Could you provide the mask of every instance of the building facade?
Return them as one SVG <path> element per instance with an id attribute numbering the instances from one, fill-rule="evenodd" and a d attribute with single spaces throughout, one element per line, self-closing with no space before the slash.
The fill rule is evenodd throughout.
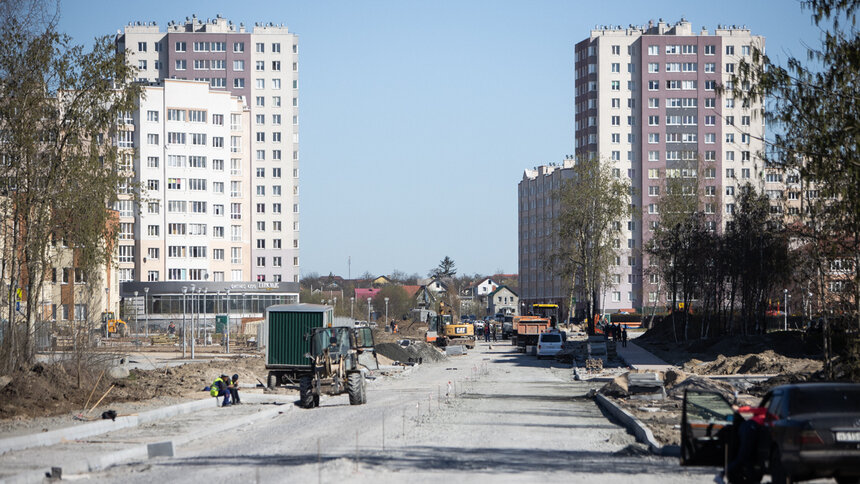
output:
<path id="1" fill-rule="evenodd" d="M 253 274 L 252 244 L 254 219 L 251 188 L 252 180 L 249 153 L 249 111 L 240 98 L 222 90 L 213 90 L 207 83 L 167 79 L 158 86 L 144 87 L 133 122 L 139 128 L 132 138 L 139 154 L 135 169 L 135 181 L 142 191 L 141 210 L 121 213 L 120 227 L 127 227 L 126 216 L 134 215 L 134 231 L 131 239 L 121 231 L 119 255 L 120 270 L 127 269 L 127 264 L 147 282 L 172 281 L 249 281 Z"/>
<path id="2" fill-rule="evenodd" d="M 554 194 L 565 181 L 573 177 L 574 160 L 568 156 L 563 162 L 540 166 L 525 171 L 518 187 L 518 250 L 519 296 L 521 306 L 528 307 L 535 303 L 555 303 L 566 307 L 569 296 L 569 285 L 559 277 L 547 264 L 547 255 L 551 253 L 556 239 L 557 226 L 555 219 L 559 212 L 560 205 Z M 521 314 L 527 314 L 526 310 L 521 308 Z"/>
<path id="3" fill-rule="evenodd" d="M 149 256 L 150 249 L 173 250 L 165 235 L 182 235 L 161 232 L 163 247 L 157 247 L 155 236 L 148 235 L 150 221 L 159 216 L 169 225 L 168 204 L 158 214 L 148 213 L 145 206 L 135 230 L 148 243 L 129 260 L 129 254 L 120 253 L 120 281 L 161 281 L 204 280 L 207 274 L 227 281 L 298 282 L 299 274 L 298 37 L 282 25 L 257 24 L 251 30 L 220 17 L 203 21 L 193 16 L 182 22 L 169 22 L 164 32 L 153 22 L 132 22 L 116 35 L 116 48 L 127 51 L 129 62 L 139 69 L 137 81 L 146 84 L 154 99 L 142 101 L 141 119 L 134 119 L 132 147 L 140 148 L 133 164 L 140 167 L 138 179 L 148 183 L 159 169 L 165 185 L 151 191 L 164 196 L 172 189 L 170 180 L 185 172 L 187 181 L 207 179 L 205 194 L 187 202 L 205 202 L 207 213 L 194 212 L 201 204 L 186 207 L 186 213 L 209 227 L 207 233 L 213 240 L 204 258 L 199 250 L 188 256 L 186 267 L 166 267 L 169 254 L 159 254 L 159 263 Z M 220 216 L 232 222 L 224 225 L 224 245 L 211 232 Z M 193 89 L 166 81 L 198 81 Z M 159 167 L 150 166 L 153 151 L 160 151 Z M 169 166 L 183 161 L 176 157 L 183 157 L 186 164 L 194 157 L 195 166 Z M 241 257 L 234 257 L 233 244 L 241 242 Z M 162 113 L 156 121 L 146 117 L 150 111 Z M 157 109 L 159 95 L 167 97 L 161 101 L 163 110 Z M 182 91 L 193 93 L 190 98 L 182 99 Z M 181 209 L 181 200 L 175 200 L 175 208 Z M 214 193 L 215 186 L 225 192 Z M 172 269 L 187 270 L 172 273 Z"/>
<path id="4" fill-rule="evenodd" d="M 672 25 L 661 21 L 644 26 L 605 26 L 592 30 L 590 36 L 575 45 L 575 158 L 598 158 L 612 164 L 614 176 L 630 179 L 634 212 L 643 216 L 620 221 L 623 233 L 620 245 L 623 255 L 616 261 L 614 285 L 605 289 L 600 306 L 609 311 L 663 304 L 666 300 L 665 287 L 652 277 L 645 277 L 649 263 L 644 252 L 659 217 L 659 200 L 669 178 L 698 178 L 705 212 L 714 218 L 713 230 L 722 230 L 735 211 L 735 196 L 748 183 L 758 190 L 764 190 L 765 166 L 759 154 L 763 152 L 764 120 L 752 113 L 761 112 L 760 104 L 747 105 L 731 96 L 732 81 L 741 61 L 751 62 L 754 47 L 764 51 L 764 37 L 754 35 L 744 26 L 719 26 L 713 31 L 693 32 L 691 24 L 684 19 Z M 562 296 L 561 287 L 551 274 L 541 274 L 537 265 L 552 243 L 547 237 L 547 217 L 552 217 L 554 208 L 549 189 L 555 182 L 557 167 L 549 166 L 526 171 L 520 186 L 520 274 L 530 277 L 520 283 L 522 300 L 551 300 Z"/>

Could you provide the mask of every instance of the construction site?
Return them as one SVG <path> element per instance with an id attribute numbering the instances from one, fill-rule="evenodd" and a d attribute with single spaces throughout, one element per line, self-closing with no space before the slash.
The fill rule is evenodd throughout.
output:
<path id="1" fill-rule="evenodd" d="M 537 359 L 532 343 L 517 345 L 517 338 L 469 336 L 470 346 L 440 343 L 429 336 L 455 322 L 400 323 L 395 334 L 389 327 L 341 327 L 330 324 L 330 307 L 290 304 L 271 311 L 266 348 L 258 348 L 246 340 L 227 351 L 223 344 L 199 344 L 192 355 L 174 333 L 120 338 L 84 354 L 60 351 L 40 355 L 39 363 L 0 377 L 0 482 L 40 482 L 46 479 L 86 479 L 97 482 L 206 479 L 279 482 L 285 473 L 319 482 L 400 482 L 404 477 L 421 482 L 451 479 L 457 482 L 486 478 L 495 480 L 582 479 L 599 474 L 601 482 L 625 482 L 633 472 L 648 482 L 712 482 L 720 470 L 706 467 L 679 467 L 681 404 L 685 388 L 714 391 L 751 404 L 776 383 L 822 379 L 820 347 L 803 332 L 796 331 L 689 344 L 667 343 L 664 327 L 632 332 L 627 345 L 574 325 L 554 329 L 565 333 L 563 347 L 552 359 Z M 241 404 L 224 408 L 209 390 L 220 376 L 236 374 Z M 301 328 L 304 344 L 277 346 L 278 321 Z M 527 318 L 523 318 L 519 343 L 527 339 Z M 290 365 L 291 351 L 302 358 L 301 366 Z"/>

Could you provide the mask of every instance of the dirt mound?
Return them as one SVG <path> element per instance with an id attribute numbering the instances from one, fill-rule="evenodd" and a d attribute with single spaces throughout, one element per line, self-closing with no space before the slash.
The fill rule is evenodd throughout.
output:
<path id="1" fill-rule="evenodd" d="M 400 320 L 402 321 L 397 321 L 397 333 L 386 332 L 384 327 L 380 326 L 373 329 L 374 340 L 376 344 L 397 342 L 403 339 L 409 339 L 419 341 L 424 341 L 426 333 L 428 328 L 426 323 Z"/>
<path id="2" fill-rule="evenodd" d="M 380 343 L 375 345 L 377 353 L 395 361 L 406 362 L 431 362 L 440 361 L 446 359 L 445 355 L 432 346 L 420 341 L 412 341 L 409 345 L 403 346 L 398 343 Z"/>
<path id="3" fill-rule="evenodd" d="M 616 377 L 610 382 L 607 383 L 599 389 L 600 393 L 606 396 L 616 398 L 625 398 L 629 396 L 628 387 L 628 381 L 627 377 L 628 373 L 625 373 Z"/>
<path id="4" fill-rule="evenodd" d="M 683 365 L 683 369 L 688 372 L 705 375 L 762 374 L 775 373 L 779 374 L 792 373 L 805 373 L 817 371 L 822 367 L 822 362 L 804 358 L 793 358 L 780 355 L 771 350 L 767 350 L 756 354 L 746 354 L 734 356 L 726 356 L 719 353 L 713 361 L 703 362 L 692 360 Z"/>
<path id="5" fill-rule="evenodd" d="M 107 394 L 98 409 L 107 409 L 112 403 L 142 401 L 162 396 L 197 398 L 203 396 L 202 389 L 223 373 L 230 374 L 240 374 L 240 383 L 257 383 L 257 378 L 265 380 L 266 372 L 261 356 L 213 360 L 154 370 L 130 370 L 128 378 L 114 379 L 107 377 L 107 372 L 99 379 L 102 371 L 109 368 L 103 364 L 89 365 L 78 372 L 77 366 L 69 362 L 47 364 L 39 363 L 30 368 L 22 368 L 12 373 L 8 384 L 0 390 L 0 419 L 21 419 L 52 416 L 82 412 L 88 399 L 90 408 L 105 394 Z"/>
<path id="6" fill-rule="evenodd" d="M 666 371 L 664 377 L 664 384 L 667 389 L 669 389 L 681 383 L 689 377 L 689 374 L 679 370 L 671 369 Z"/>

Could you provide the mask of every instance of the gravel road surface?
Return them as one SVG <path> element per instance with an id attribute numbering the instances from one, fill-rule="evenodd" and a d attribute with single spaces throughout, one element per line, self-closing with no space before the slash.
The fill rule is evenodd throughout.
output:
<path id="1" fill-rule="evenodd" d="M 176 456 L 126 464 L 88 475 L 67 476 L 97 482 L 147 483 L 158 482 L 347 482 L 410 483 L 429 482 L 613 482 L 629 484 L 633 475 L 638 483 L 676 483 L 715 482 L 716 468 L 680 468 L 676 459 L 651 456 L 638 452 L 632 436 L 609 420 L 584 393 L 599 384 L 572 381 L 570 367 L 513 352 L 507 342 L 490 347 L 482 343 L 468 355 L 417 366 L 401 375 L 377 379 L 368 384 L 368 404 L 350 407 L 347 396 L 323 397 L 319 408 L 308 410 L 286 405 L 282 414 L 178 447 Z M 205 416 L 194 418 L 193 425 L 215 426 L 249 410 L 238 407 L 207 410 Z M 164 428 L 161 441 L 177 433 Z M 174 421 L 177 430 L 189 427 Z"/>

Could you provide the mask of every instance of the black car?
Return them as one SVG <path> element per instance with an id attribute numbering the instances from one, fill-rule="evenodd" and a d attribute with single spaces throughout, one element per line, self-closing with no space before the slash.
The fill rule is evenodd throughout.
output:
<path id="1" fill-rule="evenodd" d="M 834 477 L 838 483 L 860 483 L 860 384 L 844 383 L 804 383 L 776 387 L 766 394 L 759 406 L 767 408 L 768 416 L 757 443 L 757 451 L 751 470 L 741 478 L 746 482 L 760 482 L 762 473 L 771 474 L 772 482 L 780 484 L 824 477 Z M 736 432 L 741 419 L 724 396 L 715 393 L 700 391 L 689 391 L 685 393 L 682 415 L 681 465 L 707 465 L 726 466 L 733 457 L 732 450 L 737 451 Z"/>

